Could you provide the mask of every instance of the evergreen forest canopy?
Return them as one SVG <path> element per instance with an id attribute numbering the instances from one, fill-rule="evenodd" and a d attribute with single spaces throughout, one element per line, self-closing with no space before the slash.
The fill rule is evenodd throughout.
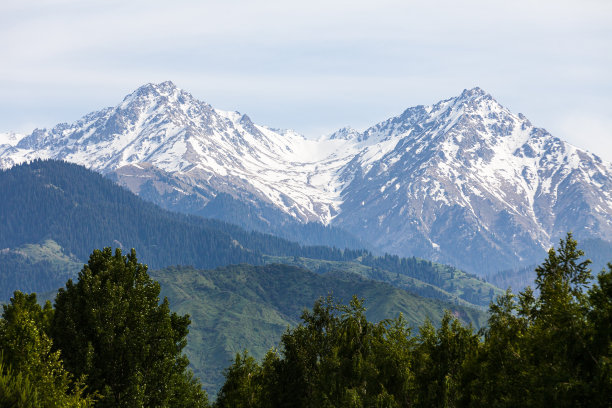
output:
<path id="1" fill-rule="evenodd" d="M 147 260 L 149 266 L 156 269 L 174 265 L 191 265 L 197 268 L 209 268 L 244 263 L 259 265 L 270 263 L 289 263 L 323 273 L 331 269 L 342 269 L 361 274 L 370 279 L 382 281 L 423 296 L 466 305 L 486 306 L 501 291 L 476 277 L 451 267 L 416 258 L 402 258 L 390 255 L 376 256 L 366 250 L 341 249 L 323 246 L 304 246 L 270 235 L 246 231 L 236 226 L 219 221 L 170 212 L 145 201 L 100 175 L 77 165 L 64 162 L 38 160 L 0 172 L 0 188 L 5 194 L 0 203 L 0 300 L 7 300 L 15 289 L 41 293 L 57 289 L 70 277 L 74 277 L 93 248 L 113 247 L 136 248 L 140 257 Z M 37 251 L 48 252 L 48 256 L 31 258 L 33 245 L 38 245 Z"/>
<path id="2" fill-rule="evenodd" d="M 362 301 L 356 297 L 347 305 L 338 304 L 331 298 L 321 299 L 302 315 L 302 323 L 285 331 L 277 349 L 271 349 L 260 363 L 244 351 L 225 372 L 225 382 L 214 405 L 220 407 L 480 407 L 484 406 L 569 407 L 607 407 L 612 405 L 612 263 L 600 273 L 590 289 L 591 273 L 570 233 L 557 249 L 551 249 L 545 262 L 536 268 L 538 296 L 529 288 L 516 295 L 508 291 L 490 306 L 489 325 L 478 333 L 447 312 L 438 328 L 427 321 L 415 336 L 403 317 L 373 323 L 367 320 Z M 109 248 L 94 251 L 75 282 L 68 281 L 53 304 L 38 305 L 35 294 L 15 293 L 9 304 L 4 306 L 0 327 L 0 405 L 21 407 L 90 406 L 139 407 L 206 406 L 210 405 L 198 382 L 187 369 L 188 361 L 183 354 L 190 317 L 173 313 L 167 300 L 160 300 L 160 285 L 149 277 L 146 266 L 138 263 L 134 250 L 127 256 Z"/>

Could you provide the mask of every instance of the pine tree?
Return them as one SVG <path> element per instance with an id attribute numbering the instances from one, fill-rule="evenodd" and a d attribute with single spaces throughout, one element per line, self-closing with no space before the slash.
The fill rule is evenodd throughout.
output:
<path id="1" fill-rule="evenodd" d="M 558 249 L 551 248 L 543 264 L 536 268 L 536 292 L 528 287 L 516 297 L 509 291 L 492 305 L 488 328 L 484 332 L 484 344 L 479 354 L 474 356 L 470 367 L 472 382 L 468 386 L 473 400 L 471 406 L 483 406 L 586 407 L 611 406 L 612 384 L 612 371 L 609 365 L 612 348 L 610 331 L 612 314 L 612 270 L 599 276 L 600 286 L 596 285 L 587 293 L 585 289 L 590 279 L 589 260 L 585 260 L 583 251 L 579 250 L 571 234 L 567 234 L 566 238 L 561 240 Z"/>
<path id="2" fill-rule="evenodd" d="M 586 360 L 593 374 L 589 382 L 593 406 L 612 406 L 612 263 L 608 263 L 607 270 L 602 271 L 597 277 L 598 281 L 589 292 L 589 301 L 590 309 L 587 316 L 589 327 L 589 348 Z"/>

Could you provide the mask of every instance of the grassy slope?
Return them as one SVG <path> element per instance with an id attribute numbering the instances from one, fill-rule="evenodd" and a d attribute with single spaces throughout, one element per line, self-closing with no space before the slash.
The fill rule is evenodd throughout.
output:
<path id="1" fill-rule="evenodd" d="M 360 263 L 358 258 L 353 262 L 331 261 L 298 257 L 263 256 L 267 263 L 281 263 L 300 267 L 320 273 L 336 270 L 354 273 L 375 281 L 386 282 L 398 288 L 423 296 L 442 300 L 467 306 L 476 306 L 487 307 L 491 300 L 504 292 L 492 284 L 469 275 L 462 271 L 439 264 L 434 264 L 438 267 L 438 271 L 444 278 L 443 283 L 439 286 L 427 283 L 413 277 L 395 273 L 382 269 L 369 267 Z"/>
<path id="2" fill-rule="evenodd" d="M 281 335 L 288 326 L 297 324 L 302 311 L 311 307 L 317 298 L 331 293 L 339 300 L 347 302 L 353 294 L 365 298 L 369 319 L 374 321 L 397 317 L 400 311 L 412 326 L 416 327 L 428 318 L 438 323 L 445 309 L 450 309 L 463 320 L 479 327 L 486 323 L 486 314 L 478 310 L 435 300 L 419 297 L 385 283 L 366 280 L 354 274 L 335 272 L 320 275 L 300 268 L 273 264 L 264 266 L 237 265 L 211 270 L 197 270 L 186 267 L 173 267 L 151 272 L 152 277 L 161 283 L 163 295 L 168 296 L 173 310 L 182 313 L 190 313 L 192 320 L 188 341 L 187 352 L 195 372 L 202 380 L 209 392 L 214 394 L 222 382 L 222 372 L 230 363 L 236 352 L 247 349 L 258 359 L 270 348 L 277 345 Z"/>
<path id="3" fill-rule="evenodd" d="M 63 250 L 55 241 L 48 239 L 38 244 L 26 244 L 14 249 L 6 249 L 0 250 L 0 301 L 7 301 L 16 289 L 25 292 L 54 292 L 57 288 L 62 287 L 69 278 L 75 278 L 83 266 L 83 262 L 79 262 L 74 256 L 66 254 Z"/>
<path id="4" fill-rule="evenodd" d="M 415 329 L 427 318 L 438 323 L 445 309 L 451 309 L 465 321 L 480 327 L 487 322 L 484 311 L 468 307 L 459 298 L 451 303 L 420 297 L 386 283 L 365 279 L 371 268 L 355 263 L 323 261 L 300 258 L 295 260 L 319 271 L 318 274 L 292 266 L 274 264 L 263 266 L 238 265 L 210 270 L 199 270 L 189 267 L 171 267 L 150 272 L 152 277 L 160 282 L 163 295 L 169 298 L 172 310 L 182 314 L 190 313 L 192 322 L 186 351 L 195 371 L 213 396 L 222 382 L 223 369 L 228 366 L 235 353 L 247 349 L 259 359 L 268 349 L 278 344 L 281 335 L 287 327 L 298 324 L 301 311 L 311 307 L 317 298 L 332 293 L 340 301 L 347 302 L 353 294 L 365 298 L 369 318 L 375 321 L 396 317 L 401 312 Z M 35 265 L 52 266 L 49 277 L 53 288 L 63 286 L 68 278 L 73 278 L 83 265 L 72 256 L 64 253 L 56 242 L 48 240 L 39 245 L 28 244 L 11 251 Z M 55 291 L 51 289 L 38 294 L 40 301 L 55 299 Z M 24 286 L 16 288 L 28 292 L 28 282 L 24 282 Z M 414 285 L 424 284 L 415 280 Z"/>

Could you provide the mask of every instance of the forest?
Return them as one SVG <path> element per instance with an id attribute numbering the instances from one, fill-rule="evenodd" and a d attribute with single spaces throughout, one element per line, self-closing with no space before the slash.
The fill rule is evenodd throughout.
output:
<path id="1" fill-rule="evenodd" d="M 612 405 L 612 263 L 593 280 L 588 262 L 570 233 L 536 269 L 536 286 L 514 294 L 509 290 L 490 304 L 488 326 L 476 331 L 447 311 L 438 327 L 429 321 L 417 328 L 410 327 L 403 316 L 377 322 L 367 321 L 363 300 L 355 297 L 347 304 L 337 303 L 332 296 L 320 299 L 302 315 L 301 323 L 288 329 L 261 361 L 256 361 L 246 350 L 236 355 L 233 363 L 224 371 L 225 381 L 215 401 L 210 401 L 200 383 L 188 369 L 189 362 L 183 353 L 191 317 L 172 313 L 168 299 L 160 299 L 160 285 L 149 276 L 146 265 L 137 262 L 135 250 L 124 256 L 120 249 L 94 250 L 75 282 L 69 280 L 52 303 L 38 304 L 36 294 L 15 293 L 4 307 L 0 324 L 0 405 L 22 407 L 168 407 L 180 406 L 249 407 L 545 407 L 608 407 Z"/>

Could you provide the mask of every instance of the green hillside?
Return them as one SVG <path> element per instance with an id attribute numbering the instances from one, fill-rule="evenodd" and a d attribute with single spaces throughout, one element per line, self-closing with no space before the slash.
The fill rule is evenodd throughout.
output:
<path id="1" fill-rule="evenodd" d="M 74 278 L 83 266 L 83 262 L 79 262 L 72 256 L 65 254 L 62 248 L 54 240 L 48 239 L 38 244 L 26 244 L 16 248 L 7 248 L 0 250 L 0 302 L 8 300 L 16 289 L 25 293 L 34 292 L 42 293 L 49 292 L 53 293 L 70 278 Z"/>
<path id="2" fill-rule="evenodd" d="M 340 301 L 347 302 L 354 294 L 365 299 L 369 319 L 373 321 L 396 317 L 401 312 L 413 327 L 420 325 L 428 318 L 437 324 L 441 319 L 445 309 L 449 309 L 457 316 L 478 328 L 486 323 L 486 315 L 483 311 L 425 298 L 414 295 L 385 283 L 371 281 L 349 273 L 330 272 L 320 275 L 307 270 L 287 265 L 272 264 L 264 266 L 238 265 L 209 270 L 198 270 L 187 267 L 173 267 L 152 271 L 150 275 L 161 283 L 162 295 L 168 296 L 172 309 L 181 314 L 190 313 L 192 321 L 186 350 L 195 372 L 202 380 L 208 391 L 214 394 L 222 382 L 223 368 L 229 365 L 235 354 L 247 349 L 257 358 L 261 358 L 269 348 L 275 346 L 288 326 L 296 325 L 303 310 L 310 307 L 317 298 L 331 294 Z"/>
<path id="3" fill-rule="evenodd" d="M 333 261 L 300 257 L 263 256 L 266 263 L 279 263 L 297 266 L 319 273 L 325 273 L 331 271 L 341 271 L 353 273 L 371 280 L 388 283 L 396 287 L 424 297 L 432 298 L 468 306 L 488 306 L 491 300 L 503 293 L 499 288 L 474 276 L 452 267 L 414 258 L 410 259 L 403 258 L 402 261 L 407 260 L 414 262 L 414 268 L 404 270 L 392 263 L 384 264 L 385 257 L 360 257 L 350 261 Z M 421 277 L 416 279 L 415 275 Z M 422 272 L 427 269 L 427 273 Z"/>
<path id="4" fill-rule="evenodd" d="M 0 299 L 6 301 L 15 290 L 40 293 L 42 298 L 53 298 L 53 293 L 80 269 L 94 248 L 111 247 L 136 248 L 139 258 L 153 270 L 153 277 L 159 280 L 174 309 L 193 316 L 187 352 L 195 370 L 213 393 L 221 383 L 223 370 L 235 353 L 247 348 L 258 357 L 275 344 L 288 326 L 296 324 L 302 310 L 311 306 L 316 299 L 331 292 L 345 303 L 353 295 L 365 298 L 371 320 L 396 317 L 401 311 L 412 325 L 417 326 L 428 317 L 437 325 L 445 308 L 478 327 L 484 324 L 485 315 L 481 308 L 500 292 L 489 284 L 454 268 L 415 258 L 400 258 L 392 255 L 376 256 L 366 250 L 344 250 L 322 246 L 304 246 L 270 235 L 247 231 L 227 223 L 169 212 L 143 200 L 101 176 L 77 165 L 52 161 L 37 161 L 0 172 L 0 189 L 6 194 L 0 205 Z M 170 265 L 192 265 L 192 267 L 167 267 Z M 296 266 L 283 266 L 278 263 L 288 263 Z"/>

